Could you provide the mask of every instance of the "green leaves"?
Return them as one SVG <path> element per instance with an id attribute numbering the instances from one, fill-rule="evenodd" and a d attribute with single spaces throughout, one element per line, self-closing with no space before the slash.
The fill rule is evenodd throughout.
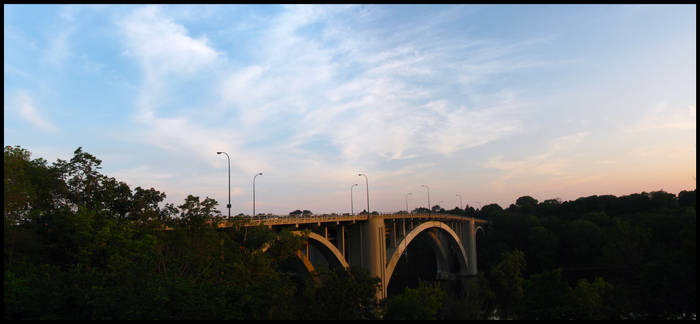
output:
<path id="1" fill-rule="evenodd" d="M 441 289 L 437 283 L 428 283 L 424 281 L 420 281 L 418 287 L 414 289 L 410 288 L 406 288 L 404 292 L 396 296 L 389 297 L 386 303 L 386 312 L 383 319 L 396 320 L 433 320 L 438 319 L 439 313 L 442 309 L 447 297 L 446 293 Z"/>
<path id="2" fill-rule="evenodd" d="M 519 250 L 502 253 L 500 262 L 491 270 L 490 277 L 493 289 L 496 296 L 497 304 L 499 310 L 505 318 L 509 318 L 513 316 L 516 309 L 523 298 L 524 293 L 523 280 L 523 276 L 526 266 L 525 256 L 523 252 Z"/>

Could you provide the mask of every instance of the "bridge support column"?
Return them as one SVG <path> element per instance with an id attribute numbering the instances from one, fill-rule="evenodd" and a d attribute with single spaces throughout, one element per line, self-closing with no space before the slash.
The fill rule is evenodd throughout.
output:
<path id="1" fill-rule="evenodd" d="M 342 225 L 339 227 L 340 231 L 340 241 L 339 239 L 340 245 L 340 249 L 342 253 L 343 257 L 345 257 L 347 261 L 346 252 L 345 233 L 345 227 L 346 226 Z"/>
<path id="2" fill-rule="evenodd" d="M 386 245 L 384 221 L 381 217 L 370 215 L 366 227 L 367 229 L 365 238 L 368 255 L 368 263 L 366 265 L 370 275 L 380 279 L 380 287 L 377 292 L 377 298 L 382 299 L 386 298 L 387 292 L 385 271 L 386 265 Z"/>
<path id="3" fill-rule="evenodd" d="M 467 245 L 468 261 L 468 275 L 477 275 L 478 270 L 477 269 L 476 243 L 475 223 L 473 219 L 469 219 L 468 224 L 463 242 Z"/>

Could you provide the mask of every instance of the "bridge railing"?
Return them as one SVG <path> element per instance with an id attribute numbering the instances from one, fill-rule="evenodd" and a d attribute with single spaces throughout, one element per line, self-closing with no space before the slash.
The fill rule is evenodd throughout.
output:
<path id="1" fill-rule="evenodd" d="M 471 219 L 480 224 L 487 223 L 485 219 L 480 219 L 459 215 L 436 213 L 422 213 L 420 214 L 389 214 L 369 215 L 365 214 L 359 215 L 323 215 L 301 216 L 261 216 L 251 217 L 242 220 L 241 226 L 252 226 L 265 225 L 270 226 L 308 224 L 315 223 L 331 223 L 367 221 L 369 217 L 380 217 L 384 219 L 422 220 L 440 220 L 467 221 Z M 234 222 L 224 221 L 216 225 L 220 228 L 232 226 Z"/>

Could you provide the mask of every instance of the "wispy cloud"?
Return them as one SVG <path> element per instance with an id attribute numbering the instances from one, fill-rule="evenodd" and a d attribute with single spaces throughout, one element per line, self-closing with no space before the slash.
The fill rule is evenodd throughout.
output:
<path id="1" fill-rule="evenodd" d="M 117 23 L 123 36 L 125 50 L 123 54 L 136 60 L 142 69 L 144 78 L 141 87 L 137 118 L 146 123 L 152 123 L 157 122 L 155 115 L 164 98 L 168 96 L 168 85 L 179 78 L 191 77 L 197 72 L 213 63 L 220 54 L 208 45 L 207 37 L 194 38 L 189 36 L 185 28 L 162 14 L 158 6 L 146 6 L 132 12 Z"/>
<path id="2" fill-rule="evenodd" d="M 73 5 L 61 7 L 58 13 L 59 20 L 53 23 L 54 25 L 48 32 L 46 45 L 43 51 L 43 59 L 52 66 L 61 68 L 68 59 L 75 55 L 71 37 L 77 31 L 76 22 L 76 17 L 79 13 L 82 7 Z"/>
<path id="3" fill-rule="evenodd" d="M 623 128 L 626 132 L 641 132 L 657 130 L 692 130 L 696 129 L 696 105 L 690 105 L 686 107 L 671 106 L 667 103 L 659 103 L 644 113 L 641 118 L 634 123 Z"/>
<path id="4" fill-rule="evenodd" d="M 533 177 L 544 177 L 546 182 L 553 184 L 558 184 L 566 182 L 570 183 L 583 181 L 593 179 L 582 174 L 577 168 L 577 162 L 571 153 L 576 151 L 579 146 L 589 134 L 588 132 L 579 132 L 551 139 L 548 143 L 544 151 L 518 160 L 504 160 L 503 156 L 496 156 L 489 159 L 481 165 L 485 168 L 497 169 L 501 171 L 501 175 L 491 182 L 491 186 L 498 188 L 502 188 L 508 185 L 520 184 L 522 181 L 521 177 L 527 177 L 526 183 L 534 184 Z"/>
<path id="5" fill-rule="evenodd" d="M 60 30 L 51 36 L 44 52 L 44 59 L 50 64 L 54 66 L 59 66 L 73 54 L 70 45 L 70 38 L 76 28 L 71 26 Z"/>
<path id="6" fill-rule="evenodd" d="M 138 8 L 118 23 L 124 36 L 125 54 L 138 62 L 144 76 L 134 118 L 149 128 L 140 134 L 150 144 L 166 150 L 186 150 L 212 165 L 219 162 L 211 152 L 226 151 L 240 157 L 232 160 L 232 168 L 249 175 L 262 170 L 281 173 L 292 168 L 299 175 L 318 174 L 341 181 L 357 169 L 382 170 L 386 161 L 405 160 L 400 171 L 377 171 L 372 177 L 380 178 L 432 167 L 431 155 L 447 156 L 516 134 L 523 129 L 521 104 L 515 91 L 503 88 L 487 93 L 475 86 L 487 83 L 492 76 L 547 63 L 511 56 L 530 44 L 526 41 L 513 45 L 475 39 L 453 39 L 421 26 L 410 26 L 394 34 L 386 32 L 381 23 L 386 12 L 359 6 L 285 6 L 283 12 L 256 31 L 255 56 L 248 61 L 234 61 L 229 53 L 215 49 L 204 34 L 194 38 L 183 23 L 176 21 L 157 7 Z M 200 90 L 216 95 L 205 105 L 195 98 L 196 114 L 172 111 L 161 104 L 172 96 L 179 83 L 192 78 L 201 79 Z"/>
<path id="7" fill-rule="evenodd" d="M 211 128 L 198 124 L 187 116 L 181 116 L 165 110 L 162 103 L 169 97 L 173 86 L 179 79 L 191 77 L 198 72 L 214 63 L 221 54 L 208 45 L 207 37 L 194 38 L 189 36 L 185 28 L 167 17 L 155 6 L 148 6 L 136 10 L 118 23 L 124 36 L 125 55 L 136 59 L 143 71 L 143 79 L 134 117 L 135 121 L 146 127 L 137 134 L 144 137 L 148 143 L 165 150 L 185 150 L 195 152 L 197 156 L 202 157 L 214 166 L 217 160 L 212 158 L 212 152 L 224 150 L 234 150 L 235 142 L 232 138 L 236 137 L 232 132 L 216 128 Z"/>
<path id="8" fill-rule="evenodd" d="M 207 38 L 203 36 L 198 38 L 190 37 L 184 27 L 163 16 L 157 6 L 148 6 L 137 10 L 120 23 L 126 38 L 126 49 L 125 54 L 136 58 L 145 70 L 152 77 L 164 77 L 169 73 L 190 75 L 202 67 L 212 63 L 220 54 L 209 46 Z"/>
<path id="9" fill-rule="evenodd" d="M 34 126 L 44 131 L 51 132 L 57 131 L 57 128 L 51 123 L 48 120 L 35 105 L 33 98 L 29 94 L 29 93 L 23 90 L 19 90 L 16 94 L 13 103 L 15 110 L 19 115 L 20 117 Z"/>
<path id="10" fill-rule="evenodd" d="M 419 44 L 421 40 L 404 41 L 411 37 L 420 39 L 423 29 L 415 29 L 413 36 L 404 31 L 395 38 L 377 38 L 374 29 L 350 29 L 334 20 L 336 12 L 323 8 L 302 6 L 291 8 L 277 20 L 273 21 L 265 42 L 260 61 L 263 65 L 253 66 L 234 72 L 224 83 L 221 91 L 228 104 L 242 113 L 242 123 L 253 126 L 281 113 L 296 115 L 303 114 L 290 141 L 292 147 L 298 148 L 313 138 L 324 137 L 336 146 L 344 158 L 356 161 L 399 159 L 426 150 L 447 155 L 457 150 L 481 145 L 517 131 L 520 127 L 515 103 L 490 102 L 494 107 L 468 107 L 448 97 L 446 87 L 460 92 L 458 78 L 465 72 L 472 74 L 469 66 L 455 67 L 451 57 L 464 48 L 460 44 L 450 45 L 446 40 L 439 49 Z M 305 37 L 301 30 L 307 25 L 322 26 L 321 37 Z M 500 63 L 498 74 L 507 71 L 507 63 Z M 360 8 L 344 7 L 336 10 L 352 11 Z M 483 82 L 483 74 L 471 76 Z M 444 88 L 435 84 L 439 82 L 444 83 Z"/>
<path id="11" fill-rule="evenodd" d="M 120 181 L 123 181 L 134 187 L 139 186 L 148 188 L 153 186 L 154 179 L 157 182 L 171 180 L 175 175 L 170 173 L 160 172 L 146 165 L 137 165 L 139 166 L 124 169 L 120 169 L 110 172 L 109 176 L 114 177 Z"/>

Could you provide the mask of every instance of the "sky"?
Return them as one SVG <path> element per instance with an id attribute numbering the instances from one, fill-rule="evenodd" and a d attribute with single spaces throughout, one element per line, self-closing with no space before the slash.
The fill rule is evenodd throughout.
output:
<path id="1" fill-rule="evenodd" d="M 696 5 L 4 5 L 4 145 L 18 145 L 51 162 L 70 159 L 78 147 L 102 160 L 102 173 L 135 187 L 153 188 L 167 194 L 166 202 L 180 205 L 188 195 L 217 199 L 222 215 L 228 215 L 228 159 L 217 151 L 229 153 L 231 214 L 251 214 L 254 178 L 256 213 L 286 214 L 299 208 L 317 213 L 350 213 L 352 193 L 355 213 L 366 208 L 368 187 L 370 210 L 389 213 L 429 205 L 439 204 L 449 209 L 461 204 L 478 207 L 494 202 L 505 208 L 527 194 L 540 201 L 558 198 L 565 201 L 593 195 L 621 195 L 662 190 L 675 194 L 696 188 Z"/>

